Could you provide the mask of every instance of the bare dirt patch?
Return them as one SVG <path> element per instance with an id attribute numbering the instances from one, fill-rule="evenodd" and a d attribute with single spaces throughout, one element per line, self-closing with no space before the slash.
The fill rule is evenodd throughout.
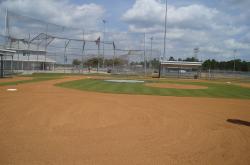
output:
<path id="1" fill-rule="evenodd" d="M 118 94 L 109 94 L 80 91 L 52 86 L 56 83 L 85 78 L 81 76 L 42 82 L 16 85 L 18 92 L 9 92 L 0 89 L 0 164 L 25 165 L 35 164 L 39 165 L 52 164 L 74 164 L 78 165 L 87 164 L 105 165 L 116 164 L 139 164 L 148 165 L 157 164 L 161 165 L 170 164 L 180 165 L 185 164 L 199 165 L 207 162 L 214 165 L 229 164 L 235 164 L 248 165 L 250 161 L 250 145 L 249 141 L 250 131 L 248 126 L 228 122 L 228 119 L 238 119 L 234 121 L 250 122 L 250 100 L 245 100 L 179 97 L 151 96 Z"/>
<path id="2" fill-rule="evenodd" d="M 249 88 L 250 88 L 250 83 L 236 83 L 236 85 L 238 85 L 242 87 Z"/>
<path id="3" fill-rule="evenodd" d="M 209 87 L 197 85 L 181 84 L 164 83 L 147 83 L 144 85 L 151 87 L 164 88 L 168 88 L 183 89 L 206 89 Z"/>

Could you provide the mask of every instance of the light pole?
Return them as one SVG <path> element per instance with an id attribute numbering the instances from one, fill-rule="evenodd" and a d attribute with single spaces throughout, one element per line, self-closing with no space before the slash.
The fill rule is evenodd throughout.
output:
<path id="1" fill-rule="evenodd" d="M 151 59 L 150 60 L 152 60 L 152 53 L 153 41 L 153 36 L 150 38 L 151 42 L 151 58 L 150 56 Z M 149 63 L 149 69 L 151 67 L 151 63 Z M 153 61 L 151 61 L 151 62 L 152 62 Z"/>
<path id="2" fill-rule="evenodd" d="M 106 26 L 105 26 L 107 21 L 103 19 L 104 28 L 103 31 L 103 70 L 104 68 L 104 64 L 105 56 L 104 58 L 105 48 L 105 32 Z"/>
<path id="3" fill-rule="evenodd" d="M 199 51 L 199 47 L 197 47 L 193 49 L 194 53 L 194 58 L 197 59 L 198 59 L 198 54 L 200 50 Z"/>
<path id="4" fill-rule="evenodd" d="M 236 69 L 236 57 L 237 49 L 234 49 L 234 69 L 233 69 L 235 73 Z"/>
<path id="5" fill-rule="evenodd" d="M 146 34 L 144 31 L 144 40 L 143 41 L 144 49 L 143 53 L 144 51 L 144 76 L 146 76 L 147 68 L 146 64 L 147 66 L 146 55 L 146 43 L 145 45 L 146 38 Z"/>
<path id="6" fill-rule="evenodd" d="M 166 0 L 165 3 L 165 23 L 164 38 L 164 45 L 163 60 L 167 59 L 166 58 L 166 39 L 167 25 L 167 19 L 168 5 L 168 1 Z"/>

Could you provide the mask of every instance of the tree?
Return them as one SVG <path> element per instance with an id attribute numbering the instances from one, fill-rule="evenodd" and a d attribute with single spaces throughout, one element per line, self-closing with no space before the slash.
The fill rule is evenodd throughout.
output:
<path id="1" fill-rule="evenodd" d="M 81 63 L 81 61 L 77 59 L 73 59 L 72 63 L 74 67 L 75 66 L 79 66 Z"/>
<path id="2" fill-rule="evenodd" d="M 193 57 L 189 58 L 191 57 L 188 57 L 182 61 L 194 62 L 198 62 L 199 60 L 197 58 Z"/>
<path id="3" fill-rule="evenodd" d="M 152 67 L 152 68 L 157 69 L 158 69 L 160 64 L 159 59 L 158 61 L 155 57 L 151 62 L 150 60 Z"/>
<path id="4" fill-rule="evenodd" d="M 97 67 L 98 65 L 98 61 L 100 65 L 101 63 L 102 65 L 103 59 L 104 58 L 100 58 L 95 57 L 88 59 L 84 64 L 88 66 L 88 67 L 92 66 L 90 67 Z M 114 65 L 117 66 L 123 65 L 127 63 L 127 61 L 123 59 L 119 58 L 115 58 L 114 61 Z M 109 67 L 113 66 L 113 59 L 105 59 L 105 62 L 106 66 L 110 66 Z"/>
<path id="5" fill-rule="evenodd" d="M 97 67 L 98 65 L 98 60 L 100 64 L 102 60 L 102 58 L 93 57 L 93 58 L 88 59 L 84 64 L 88 66 L 88 67 L 92 66 L 90 67 Z"/>
<path id="6" fill-rule="evenodd" d="M 250 71 L 250 62 L 242 61 L 239 59 L 227 61 L 223 61 L 219 62 L 214 59 L 210 60 L 211 59 L 204 61 L 202 65 L 203 69 L 208 70 L 208 69 L 217 70 L 228 70 L 233 71 L 234 69 L 234 62 L 235 64 L 235 70 L 238 71 Z"/>
<path id="7" fill-rule="evenodd" d="M 174 59 L 175 58 L 171 56 L 169 59 L 169 61 L 177 61 Z"/>

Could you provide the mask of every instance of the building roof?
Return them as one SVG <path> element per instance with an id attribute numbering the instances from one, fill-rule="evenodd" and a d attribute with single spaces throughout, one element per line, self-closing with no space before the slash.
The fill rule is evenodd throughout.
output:
<path id="1" fill-rule="evenodd" d="M 190 68 L 194 67 L 198 67 L 202 66 L 202 62 L 196 62 L 180 61 L 162 61 L 160 62 L 162 66 L 163 65 L 170 67 L 186 67 Z"/>
<path id="2" fill-rule="evenodd" d="M 27 61 L 32 62 L 41 62 L 52 63 L 56 63 L 56 61 L 47 57 L 46 57 L 43 55 L 26 55 L 24 56 L 23 54 L 17 55 L 19 54 L 15 54 L 13 57 L 13 61 L 24 61 L 29 62 Z M 11 57 L 7 57 L 3 60 L 7 61 L 11 61 L 12 59 Z"/>
<path id="3" fill-rule="evenodd" d="M 4 49 L 0 49 L 0 55 L 9 56 L 11 56 L 15 54 L 16 52 L 16 51 Z"/>
<path id="4" fill-rule="evenodd" d="M 16 53 L 29 54 L 38 55 L 42 55 L 46 53 L 46 51 L 42 50 L 38 50 L 24 49 L 20 49 L 8 48 L 8 50 L 15 51 Z"/>

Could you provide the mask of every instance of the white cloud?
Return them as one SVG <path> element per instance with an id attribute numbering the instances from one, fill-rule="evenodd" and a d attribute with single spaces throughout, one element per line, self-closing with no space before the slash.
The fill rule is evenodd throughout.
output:
<path id="1" fill-rule="evenodd" d="M 230 48 L 239 49 L 249 49 L 250 48 L 250 44 L 248 44 L 236 41 L 235 39 L 227 39 L 229 40 L 225 40 L 224 43 L 226 47 L 230 49 Z"/>
<path id="2" fill-rule="evenodd" d="M 230 52 L 234 49 L 250 50 L 249 44 L 243 43 L 239 40 L 247 40 L 248 38 L 245 34 L 248 32 L 249 26 L 243 23 L 239 23 L 239 16 L 232 15 L 220 9 L 209 7 L 204 4 L 196 4 L 194 3 L 183 6 L 175 6 L 172 4 L 168 4 L 167 43 L 167 50 L 169 54 L 179 57 L 188 55 L 192 55 L 192 51 L 194 47 L 200 47 L 203 57 L 210 57 L 214 55 L 218 56 L 219 55 L 223 58 L 232 56 Z M 165 4 L 158 0 L 136 0 L 133 6 L 124 13 L 122 20 L 129 24 L 129 30 L 135 32 L 146 32 L 153 36 L 157 36 L 162 41 L 157 45 L 159 49 L 162 49 L 162 45 L 165 17 Z M 246 4 L 245 0 L 243 4 Z"/>
<path id="3" fill-rule="evenodd" d="M 200 29 L 203 28 L 212 28 L 214 24 L 211 24 L 211 20 L 218 16 L 219 12 L 215 9 L 208 8 L 202 5 L 193 4 L 193 5 L 178 7 L 171 5 L 168 6 L 168 27 L 173 27 L 194 28 Z M 123 20 L 134 26 L 130 26 L 130 30 L 135 30 L 135 27 L 139 28 L 142 27 L 148 27 L 147 31 L 159 30 L 159 25 L 164 25 L 165 17 L 165 5 L 159 1 L 153 0 L 137 0 L 131 9 L 128 10 L 122 17 Z M 155 29 L 151 28 L 154 27 Z"/>
<path id="4" fill-rule="evenodd" d="M 37 18 L 53 23 L 66 26 L 81 28 L 81 29 L 96 28 L 99 23 L 105 12 L 104 8 L 94 3 L 77 5 L 73 4 L 66 0 L 38 0 L 40 1 L 34 0 L 10 0 L 8 1 L 4 1 L 0 4 L 1 8 L 6 8 L 17 13 L 35 18 Z"/>

